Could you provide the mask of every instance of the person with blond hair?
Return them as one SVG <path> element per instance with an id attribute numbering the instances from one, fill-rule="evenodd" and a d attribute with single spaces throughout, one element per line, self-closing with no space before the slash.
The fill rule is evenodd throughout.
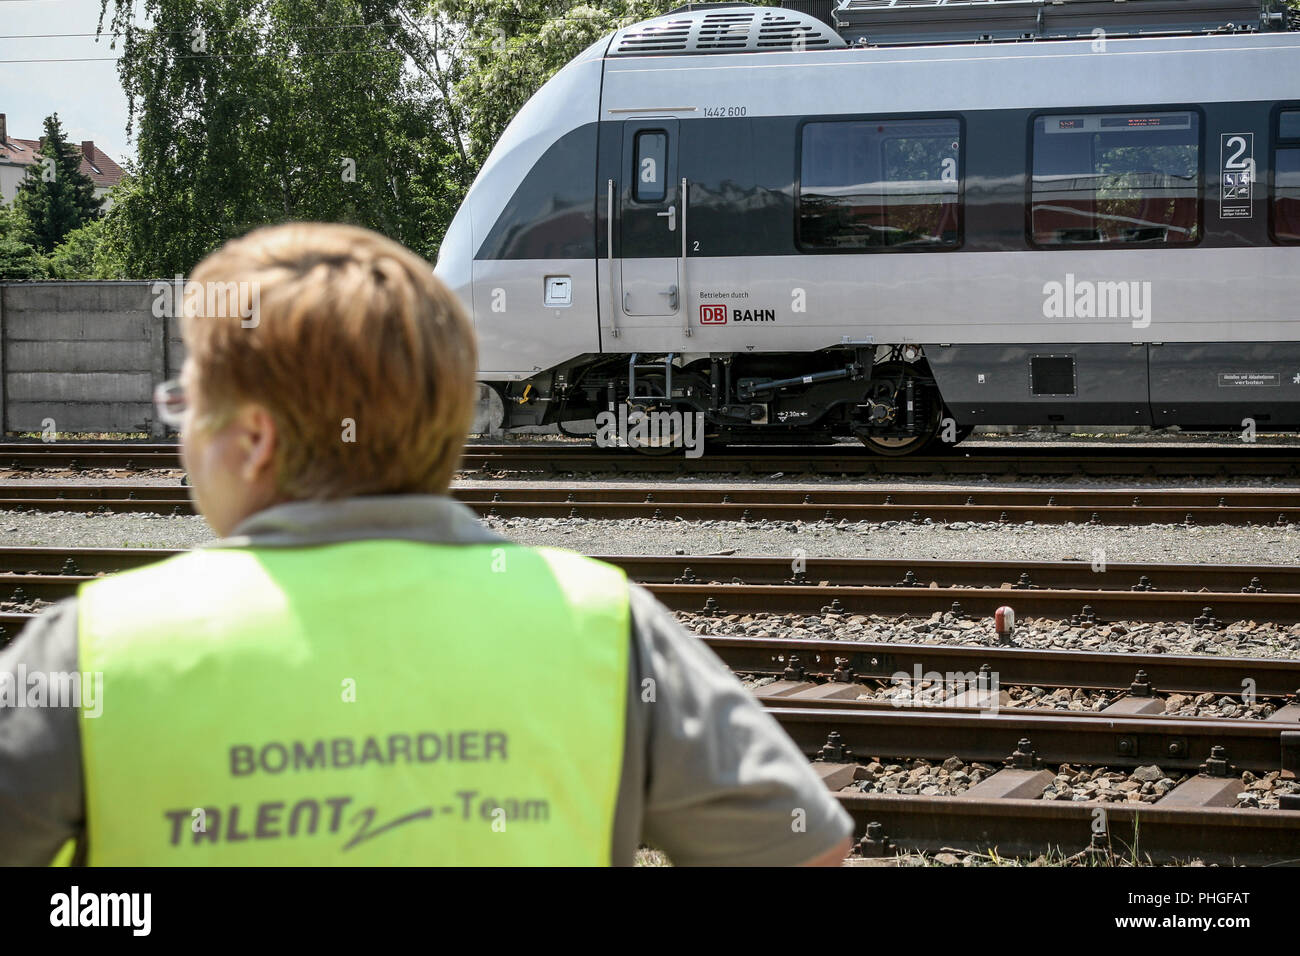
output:
<path id="1" fill-rule="evenodd" d="M 205 257 L 188 279 L 182 327 L 187 354 L 179 380 L 158 388 L 159 415 L 181 428 L 182 457 L 196 506 L 219 540 L 152 565 L 95 580 L 41 615 L 0 656 L 0 673 L 95 675 L 98 715 L 83 707 L 0 707 L 0 864 L 76 862 L 98 865 L 629 865 L 642 842 L 652 842 L 679 864 L 836 864 L 849 850 L 850 821 L 788 737 L 707 648 L 617 568 L 567 551 L 518 546 L 488 530 L 447 493 L 476 403 L 476 348 L 468 318 L 425 260 L 380 235 L 348 225 L 292 224 L 256 230 Z"/>

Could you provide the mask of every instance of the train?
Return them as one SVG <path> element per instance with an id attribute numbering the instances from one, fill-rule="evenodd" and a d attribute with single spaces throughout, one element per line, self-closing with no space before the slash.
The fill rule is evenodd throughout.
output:
<path id="1" fill-rule="evenodd" d="M 471 314 L 480 345 L 480 415 L 493 430 L 552 424 L 564 430 L 620 409 L 699 416 L 715 444 L 859 441 L 879 455 L 906 455 L 956 443 L 980 425 L 1178 426 L 1189 431 L 1287 431 L 1300 424 L 1300 31 L 1265 0 L 840 0 L 826 18 L 801 9 L 733 3 L 693 4 L 602 37 L 557 72 L 516 114 L 490 153 L 445 234 L 435 269 Z"/>

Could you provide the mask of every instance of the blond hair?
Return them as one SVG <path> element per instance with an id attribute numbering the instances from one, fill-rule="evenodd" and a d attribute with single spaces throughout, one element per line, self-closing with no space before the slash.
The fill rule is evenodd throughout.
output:
<path id="1" fill-rule="evenodd" d="M 449 485 L 475 410 L 477 356 L 471 324 L 454 295 L 434 276 L 431 265 L 399 244 L 368 230 L 346 225 L 298 223 L 258 229 L 217 249 L 198 264 L 189 280 L 198 288 L 238 289 L 239 308 L 212 309 L 213 295 L 186 296 L 183 331 L 204 405 L 228 413 L 247 402 L 266 407 L 277 427 L 276 489 L 291 501 L 372 494 L 443 493 Z"/>

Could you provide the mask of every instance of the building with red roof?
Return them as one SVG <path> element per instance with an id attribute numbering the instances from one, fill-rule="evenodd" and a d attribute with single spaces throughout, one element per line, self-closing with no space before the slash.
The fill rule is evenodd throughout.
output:
<path id="1" fill-rule="evenodd" d="M 28 168 L 40 161 L 40 141 L 9 136 L 5 114 L 0 113 L 0 202 L 8 203 L 12 202 Z M 95 183 L 95 196 L 102 197 L 124 177 L 125 173 L 112 158 L 96 147 L 93 141 L 88 140 L 81 143 L 81 153 L 80 170 Z"/>

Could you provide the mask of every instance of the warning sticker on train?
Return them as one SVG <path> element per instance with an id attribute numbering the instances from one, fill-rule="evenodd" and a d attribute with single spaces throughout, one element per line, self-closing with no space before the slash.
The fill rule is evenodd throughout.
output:
<path id="1" fill-rule="evenodd" d="M 1221 135 L 1220 208 L 1220 219 L 1252 218 L 1253 185 L 1255 178 L 1254 133 L 1225 133 Z"/>
<path id="2" fill-rule="evenodd" d="M 1281 374 L 1276 372 L 1235 372 L 1229 373 L 1219 372 L 1218 377 L 1218 387 L 1243 387 L 1247 386 L 1264 387 L 1275 387 L 1281 385 Z"/>

